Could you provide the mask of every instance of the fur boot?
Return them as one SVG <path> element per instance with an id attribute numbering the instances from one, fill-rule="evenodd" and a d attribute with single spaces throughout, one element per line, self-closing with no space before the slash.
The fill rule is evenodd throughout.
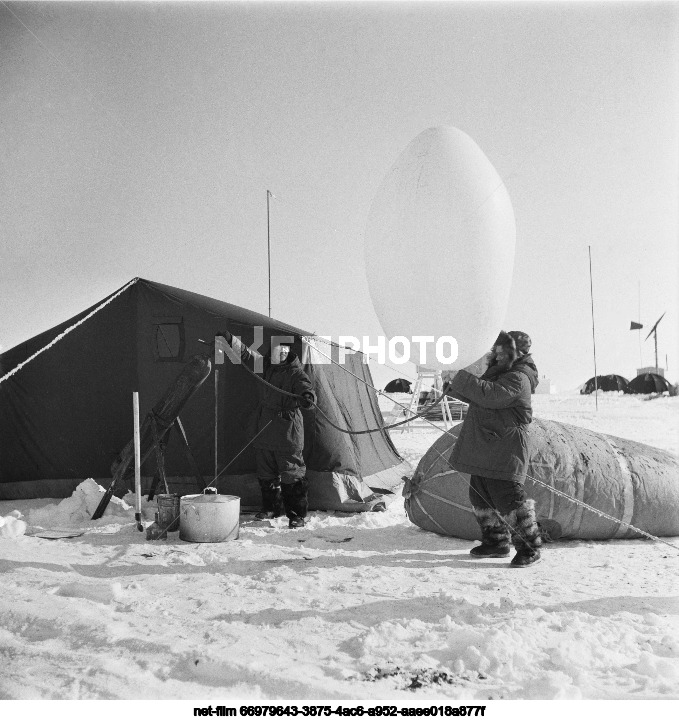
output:
<path id="1" fill-rule="evenodd" d="M 282 485 L 282 492 L 286 515 L 289 520 L 289 528 L 294 528 L 301 527 L 305 525 L 304 519 L 308 511 L 308 492 L 309 480 L 305 477 L 293 483 Z"/>
<path id="2" fill-rule="evenodd" d="M 482 537 L 482 544 L 471 549 L 470 554 L 474 556 L 496 558 L 507 557 L 510 553 L 510 536 L 509 531 L 499 516 L 497 512 L 489 508 L 474 508 L 475 515 L 481 529 Z"/>
<path id="3" fill-rule="evenodd" d="M 262 499 L 262 510 L 256 514 L 256 518 L 260 520 L 277 518 L 285 514 L 281 489 L 281 485 L 279 480 L 266 480 L 258 479 L 261 491 Z"/>
<path id="4" fill-rule="evenodd" d="M 534 499 L 528 499 L 516 509 L 510 512 L 506 518 L 511 530 L 511 540 L 517 552 L 511 562 L 512 566 L 524 567 L 537 562 L 540 558 L 540 549 L 542 542 L 535 512 L 535 503 Z"/>

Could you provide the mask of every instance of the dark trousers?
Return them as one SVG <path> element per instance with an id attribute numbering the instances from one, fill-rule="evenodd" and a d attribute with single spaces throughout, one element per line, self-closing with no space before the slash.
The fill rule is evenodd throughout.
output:
<path id="1" fill-rule="evenodd" d="M 280 479 L 282 484 L 292 484 L 306 476 L 306 468 L 301 451 L 297 453 L 293 452 L 263 449 L 256 448 L 256 463 L 258 480 L 271 481 Z"/>
<path id="2" fill-rule="evenodd" d="M 491 479 L 472 474 L 470 482 L 469 497 L 474 508 L 480 509 L 495 508 L 501 515 L 505 515 L 523 505 L 527 498 L 522 483 L 506 480 Z"/>

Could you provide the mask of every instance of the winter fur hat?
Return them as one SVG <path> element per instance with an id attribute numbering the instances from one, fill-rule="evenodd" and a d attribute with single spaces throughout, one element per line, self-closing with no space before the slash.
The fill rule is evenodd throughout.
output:
<path id="1" fill-rule="evenodd" d="M 494 343 L 493 348 L 499 345 L 503 347 L 507 354 L 508 358 L 508 362 L 505 367 L 510 368 L 521 357 L 530 351 L 531 343 L 531 339 L 526 333 L 519 331 L 513 331 L 509 332 L 501 331 Z M 492 352 L 489 361 L 489 366 L 497 365 L 497 359 Z"/>

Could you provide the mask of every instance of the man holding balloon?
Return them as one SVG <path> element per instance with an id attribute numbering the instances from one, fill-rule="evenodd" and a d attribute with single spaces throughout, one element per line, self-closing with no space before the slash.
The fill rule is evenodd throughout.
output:
<path id="1" fill-rule="evenodd" d="M 480 378 L 464 370 L 459 370 L 445 389 L 447 394 L 469 404 L 469 410 L 450 458 L 450 464 L 457 471 L 471 475 L 469 496 L 482 533 L 482 543 L 470 551 L 476 557 L 505 557 L 510 555 L 510 539 L 517 552 L 510 564 L 516 567 L 524 567 L 539 561 L 542 542 L 535 514 L 535 501 L 527 498 L 523 487 L 530 457 L 527 428 L 532 420 L 531 394 L 538 385 L 538 372 L 530 354 L 531 340 L 527 334 L 519 331 L 503 332 L 499 335 L 488 358 L 488 367 Z"/>

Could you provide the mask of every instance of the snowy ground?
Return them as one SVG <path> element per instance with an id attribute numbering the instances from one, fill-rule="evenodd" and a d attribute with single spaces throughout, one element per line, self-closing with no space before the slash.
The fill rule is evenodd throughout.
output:
<path id="1" fill-rule="evenodd" d="M 469 556 L 470 543 L 422 531 L 407 520 L 400 497 L 386 512 L 348 516 L 314 512 L 304 529 L 288 530 L 283 520 L 267 524 L 242 521 L 240 539 L 221 544 L 188 544 L 172 533 L 169 540 L 148 542 L 134 527 L 132 510 L 111 505 L 111 514 L 96 522 L 88 521 L 91 491 L 57 508 L 55 500 L 0 502 L 0 518 L 20 510 L 31 532 L 36 526 L 85 529 L 84 536 L 52 541 L 26 535 L 0 538 L 0 699 L 205 699 L 234 706 L 234 700 L 344 699 L 408 701 L 514 699 L 679 699 L 679 538 L 665 539 L 677 547 L 641 540 L 598 542 L 570 541 L 546 545 L 541 564 L 525 569 L 511 569 L 506 559 L 476 560 Z M 597 412 L 592 395 L 534 396 L 535 415 L 637 440 L 679 453 L 679 397 L 652 399 L 602 393 Z M 414 465 L 441 431 L 420 429 L 391 436 L 404 456 Z M 5 536 L 22 530 L 21 525 L 7 519 Z"/>

